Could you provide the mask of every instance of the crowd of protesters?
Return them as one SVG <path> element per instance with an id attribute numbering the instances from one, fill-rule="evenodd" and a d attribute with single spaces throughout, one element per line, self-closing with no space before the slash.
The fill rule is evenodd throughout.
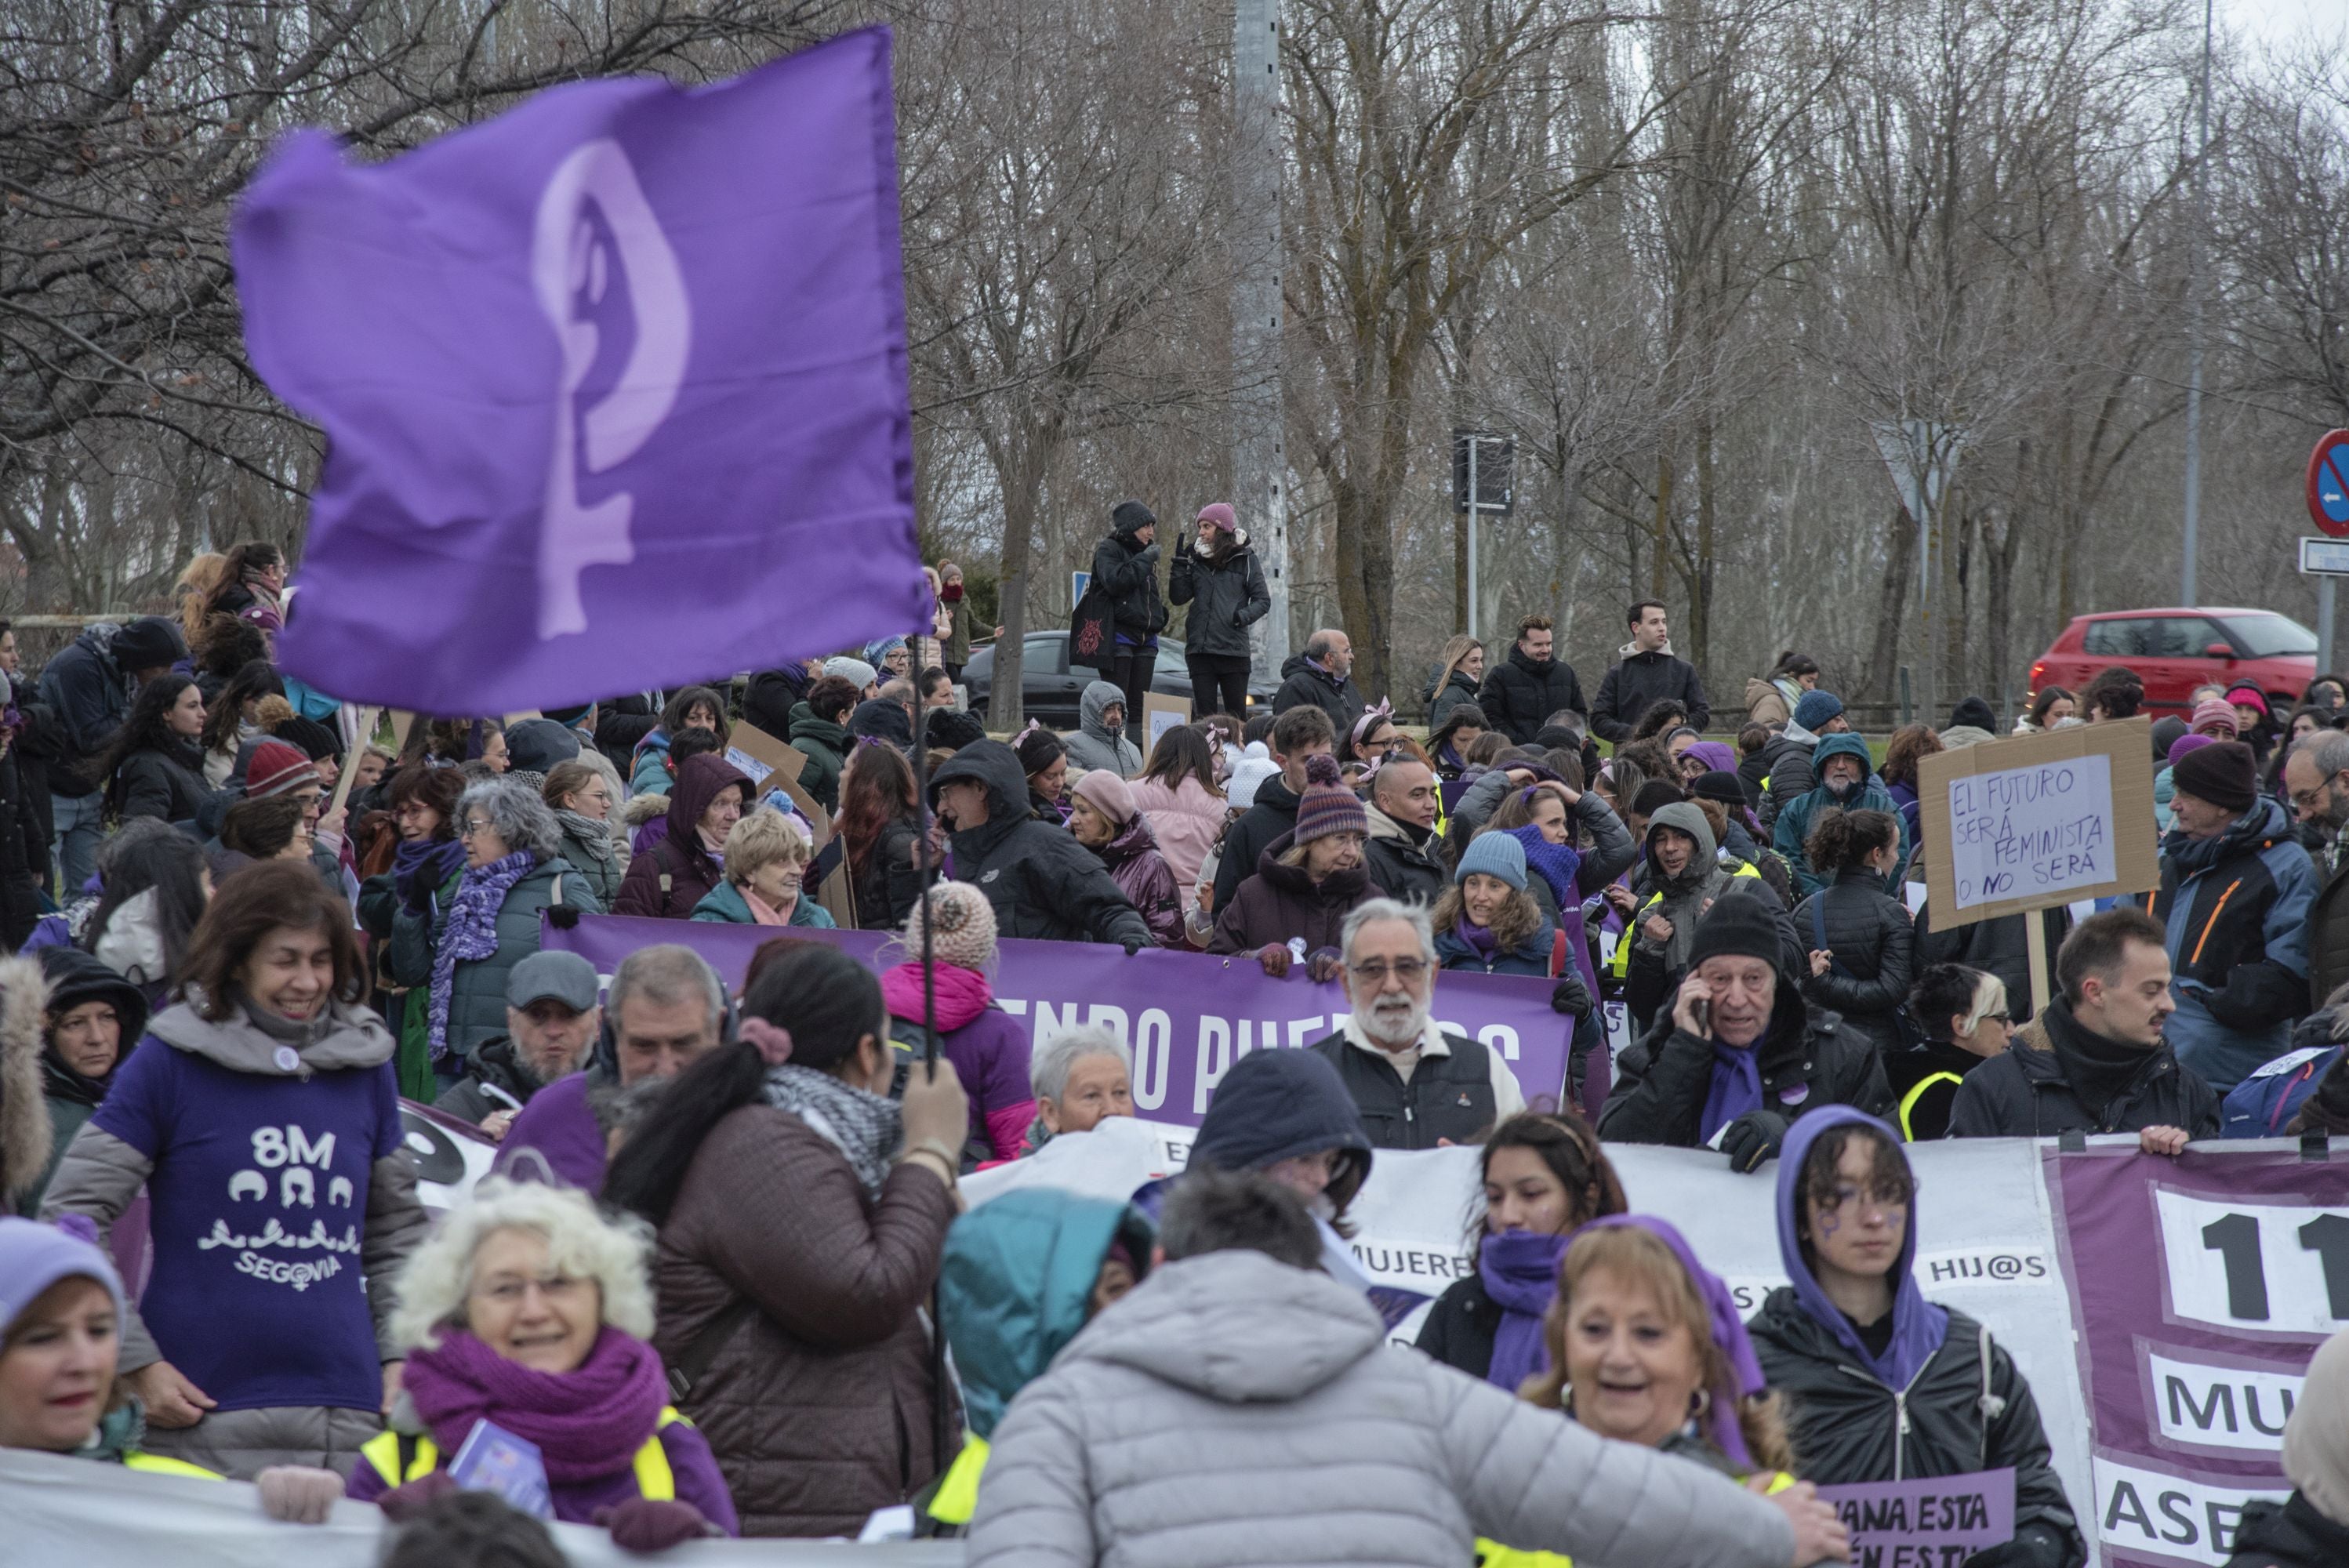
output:
<path id="1" fill-rule="evenodd" d="M 425 1528 L 497 1532 L 448 1473 L 481 1422 L 537 1449 L 554 1514 L 650 1553 L 703 1535 L 848 1535 L 897 1503 L 987 1563 L 1367 1561 L 1800 1565 L 1847 1554 L 1845 1531 L 1814 1486 L 2013 1468 L 2015 1533 L 1971 1568 L 2078 1568 L 2088 1550 L 2023 1371 L 1979 1324 L 1921 1294 L 1911 1141 L 2125 1132 L 2158 1156 L 2212 1137 L 2349 1130 L 2349 739 L 2337 676 L 2282 718 L 2262 692 L 2212 689 L 2154 728 L 2159 883 L 2076 920 L 2061 909 L 1935 928 L 1920 764 L 2009 728 L 1982 698 L 1871 743 L 1815 659 L 1789 651 L 1721 719 L 1654 601 L 1639 602 L 1592 700 L 1537 614 L 1502 648 L 1455 636 L 1414 696 L 1423 729 L 1357 687 L 1349 638 L 1315 631 L 1257 710 L 1247 629 L 1268 612 L 1263 570 L 1228 504 L 1207 505 L 1162 562 L 1154 514 L 1121 503 L 1092 560 L 1115 633 L 1071 729 L 990 737 L 956 695 L 973 637 L 961 569 L 939 565 L 924 632 L 742 677 L 509 719 L 416 719 L 389 745 L 273 662 L 293 602 L 282 553 L 254 543 L 191 566 L 179 614 L 92 626 L 29 678 L 0 626 L 0 1441 L 259 1489 L 272 1514 L 313 1522 L 345 1497 Z M 1185 1174 L 1119 1203 L 1030 1186 L 963 1213 L 960 1178 L 1134 1113 L 1133 1055 L 1115 1031 L 1037 1028 L 994 998 L 1002 941 L 1224 954 L 1278 981 L 1343 986 L 1343 1026 L 1300 1050 L 1247 1054 L 1217 1082 Z M 1347 1211 L 1381 1150 L 1476 1147 L 1475 1264 L 1395 1346 L 1346 1248 Z M 1599 1139 L 1705 1149 L 1773 1180 L 1785 1284 L 1747 1318 L 1680 1231 L 1619 1178 Z M 2284 1439 L 2294 1496 L 2245 1523 L 2245 1563 L 2339 1562 L 2349 1549 L 2349 1348 L 2323 1350 Z M 1570 1047 L 1565 1082 L 1525 1086 L 1499 1052 L 1436 1021 L 1435 990 L 1463 974 L 1538 977 Z M 599 913 L 778 928 L 733 987 L 687 944 L 642 944 L 607 981 L 542 932 Z M 403 1143 L 403 1099 L 495 1143 L 494 1174 L 433 1225 Z M 2018 735 L 2132 717 L 2144 688 L 2119 668 L 2013 716 Z M 1150 738 L 1142 720 L 1175 609 L 1199 717 Z M 812 936 L 840 926 L 890 934 L 876 966 Z M 2034 935 L 2052 955 L 2052 995 L 2032 1007 Z M 1610 1087 L 1576 1111 L 1597 1052 Z"/>

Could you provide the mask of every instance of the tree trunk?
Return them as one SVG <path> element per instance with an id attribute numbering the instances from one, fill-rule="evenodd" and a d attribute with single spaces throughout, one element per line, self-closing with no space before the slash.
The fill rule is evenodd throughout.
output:
<path id="1" fill-rule="evenodd" d="M 1904 505 L 1895 511 L 1891 523 L 1891 559 L 1881 596 L 1869 656 L 1854 690 L 1868 700 L 1883 701 L 1897 696 L 1897 665 L 1915 553 L 1915 524 Z"/>

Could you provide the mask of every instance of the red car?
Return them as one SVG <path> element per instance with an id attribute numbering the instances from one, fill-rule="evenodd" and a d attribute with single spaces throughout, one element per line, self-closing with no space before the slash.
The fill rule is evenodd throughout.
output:
<path id="1" fill-rule="evenodd" d="M 2143 679 L 2148 712 L 2184 714 L 2190 692 L 2198 686 L 2251 683 L 2263 692 L 2280 722 L 2316 676 L 2317 634 L 2291 619 L 2266 609 L 2166 608 L 2075 616 L 2029 672 L 2033 692 L 2053 684 L 2080 694 L 2099 671 L 2116 665 L 2130 669 Z"/>

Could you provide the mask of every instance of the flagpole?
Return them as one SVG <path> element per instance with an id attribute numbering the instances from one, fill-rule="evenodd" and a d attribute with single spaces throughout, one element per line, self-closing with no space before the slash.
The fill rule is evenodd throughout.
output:
<path id="1" fill-rule="evenodd" d="M 934 1076 L 938 1046 L 936 1024 L 935 978 L 933 969 L 933 912 L 931 892 L 935 869 L 932 851 L 927 789 L 926 746 L 924 731 L 922 697 L 923 671 L 917 661 L 922 639 L 918 635 L 908 640 L 916 656 L 908 659 L 913 676 L 913 718 L 914 764 L 916 779 L 918 906 L 921 915 L 922 949 L 924 1063 Z"/>

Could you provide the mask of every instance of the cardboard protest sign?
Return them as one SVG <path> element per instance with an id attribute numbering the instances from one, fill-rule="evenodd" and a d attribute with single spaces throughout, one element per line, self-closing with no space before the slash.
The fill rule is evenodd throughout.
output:
<path id="1" fill-rule="evenodd" d="M 726 760 L 752 779 L 759 794 L 779 789 L 788 796 L 813 829 L 813 849 L 821 851 L 832 834 L 829 814 L 799 787 L 797 780 L 807 758 L 804 754 L 747 722 L 737 722 L 731 728 Z"/>
<path id="2" fill-rule="evenodd" d="M 2148 721 L 2142 717 L 1990 742 L 1920 759 L 1920 793 L 1932 928 L 1938 932 L 1999 916 L 2153 888 L 2160 877 Z"/>
<path id="3" fill-rule="evenodd" d="M 1190 723 L 1193 705 L 1188 699 L 1166 696 L 1154 693 L 1146 693 L 1143 697 L 1146 740 L 1142 748 L 1145 759 L 1154 753 L 1160 738 L 1169 730 Z"/>
<path id="4" fill-rule="evenodd" d="M 2015 1506 L 2015 1471 L 2006 1469 L 1915 1480 L 1821 1486 L 1818 1494 L 1834 1505 L 1850 1534 L 1852 1563 L 1859 1568 L 1959 1568 L 1978 1553 L 2013 1540 Z"/>

